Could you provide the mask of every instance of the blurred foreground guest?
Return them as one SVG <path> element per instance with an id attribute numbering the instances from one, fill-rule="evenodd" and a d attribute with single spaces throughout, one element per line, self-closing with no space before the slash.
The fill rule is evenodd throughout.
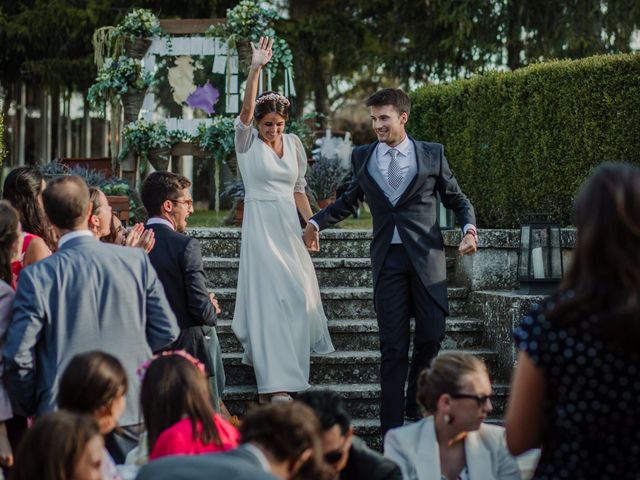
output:
<path id="1" fill-rule="evenodd" d="M 18 211 L 23 233 L 19 247 L 20 255 L 12 262 L 11 269 L 13 276 L 11 284 L 15 290 L 20 271 L 27 266 L 50 255 L 56 244 L 47 218 L 44 211 L 42 201 L 42 192 L 47 184 L 42 175 L 35 167 L 27 166 L 14 168 L 6 177 L 3 187 L 3 198 L 8 201 Z"/>
<path id="2" fill-rule="evenodd" d="M 155 243 L 154 236 L 154 232 L 150 230 L 145 230 L 143 224 L 138 223 L 128 232 L 117 217 L 112 211 L 105 194 L 101 190 L 96 187 L 90 187 L 91 214 L 89 218 L 89 228 L 95 237 L 106 243 L 111 243 L 119 245 L 142 248 L 147 254 L 151 251 Z"/>
<path id="3" fill-rule="evenodd" d="M 120 422 L 121 429 L 111 434 L 107 442 L 109 450 L 116 462 L 122 462 L 126 453 L 136 445 L 140 427 L 139 402 L 140 384 L 136 375 L 137 366 L 149 359 L 154 351 L 158 351 L 172 343 L 178 335 L 176 319 L 167 302 L 162 287 L 146 254 L 139 249 L 122 248 L 97 241 L 88 229 L 88 218 L 91 214 L 88 189 L 84 181 L 75 175 L 51 180 L 43 194 L 44 206 L 48 217 L 60 235 L 58 251 L 53 255 L 24 269 L 21 273 L 5 350 L 5 377 L 13 405 L 18 407 L 28 415 L 41 414 L 54 408 L 59 378 L 64 368 L 75 354 L 89 350 L 108 351 L 122 363 L 128 375 L 127 405 Z"/>
<path id="4" fill-rule="evenodd" d="M 575 478 L 586 479 L 638 479 L 640 474 L 640 316 L 640 256 L 637 250 L 640 243 L 640 169 L 629 165 L 608 163 L 600 166 L 586 183 L 576 200 L 575 215 L 578 236 L 572 264 L 558 294 L 534 308 L 523 320 L 515 335 L 519 353 L 506 420 L 507 444 L 515 455 L 541 445 L 542 453 L 534 478 L 539 479 Z"/>
<path id="5" fill-rule="evenodd" d="M 433 360 L 430 368 L 423 370 L 419 377 L 417 399 L 427 416 L 422 420 L 410 425 L 393 429 L 386 434 L 383 453 L 401 467 L 404 479 L 429 480 L 454 479 L 517 480 L 521 478 L 516 459 L 510 455 L 506 447 L 503 428 L 483 423 L 492 408 L 491 400 L 492 389 L 485 365 L 480 359 L 472 355 L 458 352 L 445 352 Z"/>
<path id="6" fill-rule="evenodd" d="M 297 399 L 311 407 L 320 421 L 323 429 L 322 440 L 323 453 L 325 462 L 332 467 L 335 477 L 341 480 L 402 480 L 402 473 L 397 465 L 377 452 L 372 450 L 358 437 L 354 435 L 350 417 L 347 411 L 343 400 L 336 392 L 329 390 L 308 390 L 299 395 Z"/>
<path id="7" fill-rule="evenodd" d="M 164 352 L 154 360 L 141 372 L 144 376 L 141 394 L 141 403 L 147 435 L 147 444 L 150 452 L 149 459 L 153 460 L 168 455 L 191 455 L 224 451 L 238 446 L 240 438 L 238 430 L 213 410 L 204 365 L 185 352 Z"/>
<path id="8" fill-rule="evenodd" d="M 104 436 L 110 433 L 117 427 L 118 421 L 124 411 L 126 402 L 125 396 L 128 383 L 126 372 L 118 359 L 104 352 L 94 351 L 77 355 L 70 361 L 61 376 L 58 395 L 58 408 L 82 414 L 90 415 L 96 419 L 100 432 Z M 113 459 L 105 449 L 102 465 L 103 480 L 112 480 L 121 478 L 118 474 Z"/>
<path id="9" fill-rule="evenodd" d="M 11 259 L 18 255 L 21 237 L 20 225 L 18 212 L 4 199 L 0 204 L 0 356 L 3 351 L 6 339 L 6 334 L 11 318 L 11 313 L 14 296 L 14 292 L 10 285 L 11 281 Z M 2 377 L 3 363 L 0 357 L 0 465 L 6 473 L 13 462 L 12 446 L 17 447 L 19 438 L 13 436 L 9 437 L 7 423 L 11 421 L 13 414 L 8 394 Z M 26 427 L 26 419 L 23 419 L 22 423 L 23 431 Z M 9 424 L 9 431 L 12 425 Z"/>
<path id="10" fill-rule="evenodd" d="M 33 426 L 26 434 L 18 450 L 16 457 L 16 462 L 12 475 L 12 480 L 103 480 L 101 469 L 103 455 L 104 443 L 97 424 L 93 418 L 64 411 L 47 414 L 37 419 Z"/>
<path id="11" fill-rule="evenodd" d="M 193 200 L 189 189 L 191 182 L 184 176 L 164 171 L 153 172 L 144 182 L 141 191 L 142 201 L 150 216 L 146 226 L 155 233 L 156 245 L 149 257 L 163 286 L 169 302 L 176 316 L 181 330 L 179 338 L 172 348 L 184 350 L 198 359 L 205 365 L 210 385 L 214 409 L 219 412 L 222 392 L 225 384 L 225 376 L 221 350 L 215 327 L 220 309 L 214 293 L 208 293 L 200 245 L 197 239 L 184 234 L 189 216 L 193 213 Z"/>
<path id="12" fill-rule="evenodd" d="M 240 428 L 242 439 L 242 445 L 236 449 L 221 453 L 192 456 L 173 456 L 151 462 L 141 469 L 137 480 L 255 480 L 303 478 L 307 480 L 327 479 L 327 469 L 322 460 L 321 439 L 321 425 L 310 408 L 298 402 L 274 404 L 258 408 L 246 415 Z"/>

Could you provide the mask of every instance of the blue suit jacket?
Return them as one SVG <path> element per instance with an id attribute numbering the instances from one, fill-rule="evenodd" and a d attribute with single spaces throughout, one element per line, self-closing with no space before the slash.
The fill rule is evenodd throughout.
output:
<path id="1" fill-rule="evenodd" d="M 9 328 L 5 350 L 5 378 L 15 408 L 27 415 L 40 414 L 54 409 L 59 378 L 68 362 L 74 355 L 91 350 L 102 350 L 117 357 L 127 371 L 129 384 L 126 409 L 120 421 L 121 426 L 140 423 L 139 406 L 140 383 L 135 369 L 155 352 L 170 344 L 176 339 L 179 331 L 176 319 L 168 304 L 161 284 L 146 254 L 140 249 L 112 245 L 100 242 L 91 237 L 78 237 L 68 241 L 53 255 L 22 270 L 13 307 L 13 319 Z"/>

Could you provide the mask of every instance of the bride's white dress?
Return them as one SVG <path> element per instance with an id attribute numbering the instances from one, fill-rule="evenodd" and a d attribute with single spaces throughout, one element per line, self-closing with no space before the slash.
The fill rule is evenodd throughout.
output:
<path id="1" fill-rule="evenodd" d="M 294 190 L 303 192 L 306 184 L 304 177 L 307 164 L 303 146 L 296 135 L 284 134 L 284 152 L 282 159 L 258 137 L 257 130 L 242 124 L 238 118 L 236 122 L 236 154 L 245 189 L 244 211 L 237 293 L 232 329 L 244 348 L 243 363 L 254 366 L 259 393 L 305 391 L 309 386 L 310 352 L 325 354 L 334 351 L 329 334 L 313 263 L 304 244 L 294 199 Z"/>

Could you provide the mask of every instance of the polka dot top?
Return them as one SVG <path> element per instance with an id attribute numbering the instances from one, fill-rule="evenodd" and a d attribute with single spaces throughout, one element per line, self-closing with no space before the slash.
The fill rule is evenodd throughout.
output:
<path id="1" fill-rule="evenodd" d="M 625 352 L 604 342 L 597 316 L 593 315 L 569 325 L 558 325 L 547 320 L 543 312 L 554 308 L 553 298 L 544 307 L 536 306 L 525 316 L 514 334 L 518 349 L 524 351 L 544 373 L 547 385 L 546 423 L 543 436 L 543 451 L 534 479 L 640 479 L 640 348 L 634 352 Z"/>

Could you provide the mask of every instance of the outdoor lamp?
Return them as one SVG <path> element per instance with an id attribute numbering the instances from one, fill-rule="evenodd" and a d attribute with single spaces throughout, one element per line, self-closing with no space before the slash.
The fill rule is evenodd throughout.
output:
<path id="1" fill-rule="evenodd" d="M 520 293 L 527 294 L 549 294 L 553 293 L 561 280 L 563 275 L 563 265 L 561 247 L 561 232 L 560 225 L 551 221 L 549 214 L 535 213 L 530 215 L 530 221 L 521 225 L 520 230 L 520 238 L 518 262 L 518 279 L 520 283 Z"/>

